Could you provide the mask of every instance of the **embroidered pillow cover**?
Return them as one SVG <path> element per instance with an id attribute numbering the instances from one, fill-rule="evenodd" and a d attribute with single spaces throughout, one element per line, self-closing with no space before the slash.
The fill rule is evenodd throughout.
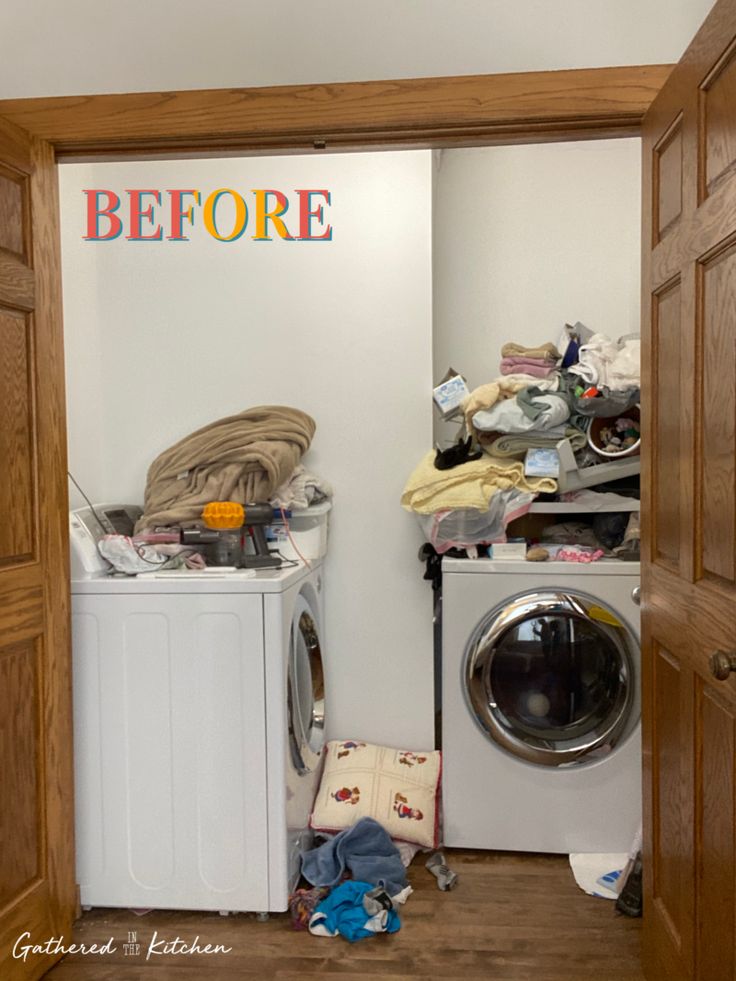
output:
<path id="1" fill-rule="evenodd" d="M 353 825 L 358 819 L 367 816 L 374 818 L 394 837 L 428 847 L 436 847 L 438 843 L 438 812 L 437 801 L 441 771 L 441 755 L 439 751 L 415 752 L 390 748 L 353 740 L 334 740 L 327 743 L 324 769 L 311 820 L 312 827 L 318 830 L 342 830 Z"/>

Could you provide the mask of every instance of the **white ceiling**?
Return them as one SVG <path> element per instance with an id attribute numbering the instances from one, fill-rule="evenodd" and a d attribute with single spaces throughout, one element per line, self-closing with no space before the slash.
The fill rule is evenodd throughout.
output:
<path id="1" fill-rule="evenodd" d="M 230 87 L 505 72 L 670 62 L 677 61 L 712 5 L 712 0 L 373 0 L 369 3 L 354 0 L 201 0 L 0 0 L 0 98 L 179 89 Z"/>

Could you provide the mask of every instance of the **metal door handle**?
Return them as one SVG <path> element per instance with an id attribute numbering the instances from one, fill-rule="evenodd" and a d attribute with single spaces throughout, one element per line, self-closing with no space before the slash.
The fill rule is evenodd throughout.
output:
<path id="1" fill-rule="evenodd" d="M 736 672 L 736 653 L 732 652 L 715 651 L 711 656 L 709 662 L 711 672 L 717 680 L 727 680 L 732 672 Z"/>
<path id="2" fill-rule="evenodd" d="M 641 587 L 637 585 L 637 586 L 632 589 L 631 597 L 633 602 L 639 607 L 641 603 Z"/>

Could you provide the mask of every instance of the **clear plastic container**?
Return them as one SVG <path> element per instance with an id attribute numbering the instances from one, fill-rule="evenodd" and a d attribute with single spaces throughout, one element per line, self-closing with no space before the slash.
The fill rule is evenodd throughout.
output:
<path id="1" fill-rule="evenodd" d="M 242 528 L 219 530 L 217 540 L 208 546 L 207 555 L 210 564 L 217 566 L 240 566 L 242 550 Z"/>

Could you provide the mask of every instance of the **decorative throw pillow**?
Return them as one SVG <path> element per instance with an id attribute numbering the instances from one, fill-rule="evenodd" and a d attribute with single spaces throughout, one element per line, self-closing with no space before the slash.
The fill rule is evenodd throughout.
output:
<path id="1" fill-rule="evenodd" d="M 438 843 L 438 798 L 441 770 L 441 755 L 440 751 L 414 752 L 394 749 L 352 740 L 340 741 L 334 740 L 327 743 L 325 765 L 311 820 L 312 827 L 318 830 L 339 831 L 351 826 L 360 818 L 368 816 L 379 822 L 391 836 L 428 847 L 436 847 Z"/>

